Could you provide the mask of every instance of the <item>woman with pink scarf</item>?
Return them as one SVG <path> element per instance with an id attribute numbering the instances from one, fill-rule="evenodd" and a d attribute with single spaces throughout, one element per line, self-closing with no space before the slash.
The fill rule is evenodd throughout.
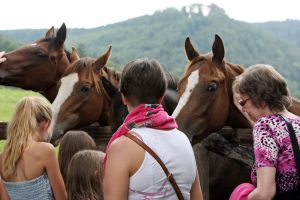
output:
<path id="1" fill-rule="evenodd" d="M 107 147 L 106 156 L 103 163 L 104 171 L 104 196 L 105 200 L 118 199 L 177 199 L 177 194 L 165 173 L 156 159 L 135 142 L 125 135 L 128 133 L 142 141 L 154 151 L 160 158 L 174 178 L 184 199 L 202 199 L 202 195 L 196 163 L 192 147 L 186 135 L 177 129 L 177 125 L 174 119 L 165 112 L 161 104 L 167 85 L 166 77 L 159 62 L 152 60 L 137 60 L 129 63 L 124 67 L 120 82 L 120 90 L 123 102 L 127 106 L 129 113 L 124 122 L 113 135 Z"/>

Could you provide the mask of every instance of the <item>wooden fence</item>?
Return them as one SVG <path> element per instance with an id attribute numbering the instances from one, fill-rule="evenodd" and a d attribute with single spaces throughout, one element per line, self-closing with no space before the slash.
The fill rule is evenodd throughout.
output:
<path id="1" fill-rule="evenodd" d="M 87 126 L 79 129 L 77 130 L 83 130 L 87 132 L 95 141 L 98 145 L 106 145 L 108 142 L 112 134 L 110 127 L 91 126 Z M 6 131 L 7 123 L 5 122 L 0 122 L 0 140 L 4 140 L 6 137 Z"/>
<path id="2" fill-rule="evenodd" d="M 216 133 L 220 135 L 234 143 L 247 147 L 252 145 L 252 138 L 251 129 L 233 129 L 229 127 L 225 127 Z M 110 127 L 106 126 L 107 127 L 102 127 L 95 125 L 90 125 L 92 126 L 88 126 L 80 128 L 79 130 L 83 130 L 87 132 L 95 141 L 98 144 L 104 145 L 107 144 L 112 134 Z M 217 143 L 221 141 L 219 137 L 214 134 L 206 140 L 206 144 L 207 148 L 213 151 L 222 151 L 222 149 L 218 150 L 218 149 L 220 145 L 215 143 Z M 0 122 L 0 140 L 4 140 L 6 137 L 6 131 L 7 123 L 5 122 Z"/>

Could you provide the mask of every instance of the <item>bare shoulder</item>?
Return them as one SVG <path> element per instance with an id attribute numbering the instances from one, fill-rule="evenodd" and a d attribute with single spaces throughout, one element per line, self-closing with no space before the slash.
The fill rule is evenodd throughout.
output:
<path id="1" fill-rule="evenodd" d="M 117 153 L 118 154 L 126 154 L 133 151 L 134 149 L 135 142 L 134 142 L 130 139 L 125 136 L 122 136 L 120 137 L 114 141 L 112 143 L 109 148 L 109 154 Z"/>
<path id="2" fill-rule="evenodd" d="M 33 151 L 43 155 L 43 157 L 47 157 L 44 155 L 51 155 L 55 152 L 55 148 L 54 147 L 51 143 L 43 142 L 35 142 L 33 146 L 32 144 L 32 149 Z"/>
<path id="3" fill-rule="evenodd" d="M 122 136 L 117 139 L 111 144 L 110 149 L 115 149 L 126 151 L 126 150 L 130 151 L 132 150 L 136 151 L 138 149 L 142 149 L 138 144 L 129 138 L 125 136 Z M 137 135 L 134 132 L 130 131 L 128 132 L 134 135 Z"/>
<path id="4" fill-rule="evenodd" d="M 125 137 L 127 136 L 123 136 L 117 139 L 110 145 L 108 153 L 108 162 L 111 162 L 117 164 L 117 165 L 122 164 L 122 167 L 126 168 L 128 171 L 130 176 L 136 172 L 138 170 L 142 163 L 144 159 L 145 154 L 145 150 L 129 138 Z"/>

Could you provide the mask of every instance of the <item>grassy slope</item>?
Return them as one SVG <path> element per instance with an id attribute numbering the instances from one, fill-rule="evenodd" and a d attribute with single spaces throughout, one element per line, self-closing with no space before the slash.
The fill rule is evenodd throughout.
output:
<path id="1" fill-rule="evenodd" d="M 35 92 L 18 89 L 14 88 L 6 87 L 0 87 L 0 121 L 3 122 L 8 122 L 11 117 L 13 113 L 14 109 L 15 106 L 20 99 L 25 96 L 42 96 L 38 93 L 35 93 Z"/>

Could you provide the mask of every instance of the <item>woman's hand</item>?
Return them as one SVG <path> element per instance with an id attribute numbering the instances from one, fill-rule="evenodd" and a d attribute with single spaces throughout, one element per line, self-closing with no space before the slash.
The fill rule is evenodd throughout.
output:
<path id="1" fill-rule="evenodd" d="M 248 113 L 243 111 L 243 107 L 241 106 L 239 102 L 241 99 L 241 98 L 240 94 L 237 93 L 233 91 L 233 98 L 234 104 L 236 107 L 243 115 L 249 122 L 249 123 L 251 126 L 252 127 L 254 126 L 255 122 L 249 117 Z"/>

